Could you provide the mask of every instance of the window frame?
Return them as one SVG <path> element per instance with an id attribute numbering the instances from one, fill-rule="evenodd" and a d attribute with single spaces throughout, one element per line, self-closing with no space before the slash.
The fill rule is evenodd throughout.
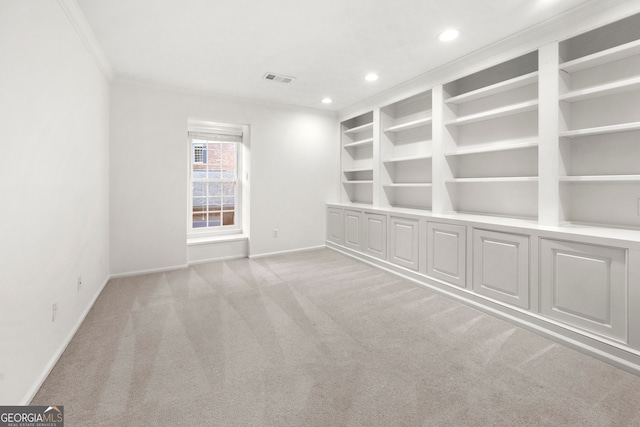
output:
<path id="1" fill-rule="evenodd" d="M 209 122 L 197 121 L 196 125 L 190 119 L 187 136 L 188 154 L 188 173 L 187 186 L 188 190 L 187 217 L 187 238 L 194 238 L 211 237 L 243 233 L 243 151 L 244 139 L 242 126 Z M 193 227 L 194 204 L 194 197 L 193 192 L 194 182 L 214 183 L 235 182 L 234 225 L 225 225 L 198 227 Z M 214 136 L 211 142 L 233 143 L 235 147 L 235 176 L 234 180 L 224 179 L 212 179 L 208 178 L 198 179 L 193 177 L 193 164 L 208 164 L 204 161 L 195 163 L 194 141 L 209 141 L 205 139 L 197 139 L 198 135 L 202 137 L 207 134 Z M 223 221 L 224 209 L 222 204 L 220 214 Z M 232 141 L 224 141 L 227 137 Z"/>

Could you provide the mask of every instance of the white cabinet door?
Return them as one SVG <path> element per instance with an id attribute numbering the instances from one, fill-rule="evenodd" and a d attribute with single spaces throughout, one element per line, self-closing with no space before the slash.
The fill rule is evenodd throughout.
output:
<path id="1" fill-rule="evenodd" d="M 459 287 L 466 288 L 466 227 L 456 225 L 428 222 L 427 227 L 428 238 L 427 271 L 428 275 Z"/>
<path id="2" fill-rule="evenodd" d="M 362 213 L 358 211 L 346 210 L 344 212 L 345 227 L 344 230 L 344 246 L 361 252 L 361 223 Z"/>
<path id="3" fill-rule="evenodd" d="M 387 219 L 385 215 L 369 213 L 364 213 L 364 252 L 373 256 L 384 260 L 387 256 Z"/>
<path id="4" fill-rule="evenodd" d="M 418 240 L 419 224 L 418 220 L 398 217 L 390 217 L 390 261 L 397 265 L 417 271 L 419 267 L 418 250 L 419 241 Z"/>
<path id="5" fill-rule="evenodd" d="M 328 208 L 327 219 L 327 239 L 332 242 L 342 245 L 343 243 L 343 212 L 341 209 L 333 208 Z"/>
<path id="6" fill-rule="evenodd" d="M 540 243 L 541 263 L 540 287 L 541 293 L 541 313 L 548 317 L 585 330 L 625 342 L 627 341 L 627 287 L 626 270 L 627 251 L 623 249 L 571 242 L 541 239 Z"/>
<path id="7" fill-rule="evenodd" d="M 529 236 L 474 229 L 473 234 L 473 289 L 476 293 L 490 297 L 525 309 L 529 308 Z"/>

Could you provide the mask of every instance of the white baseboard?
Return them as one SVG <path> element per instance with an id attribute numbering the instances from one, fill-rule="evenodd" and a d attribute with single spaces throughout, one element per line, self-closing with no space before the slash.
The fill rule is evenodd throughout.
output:
<path id="1" fill-rule="evenodd" d="M 186 264 L 173 266 L 154 269 L 143 270 L 123 273 L 112 274 L 110 278 L 113 279 L 128 277 L 146 274 L 157 273 L 178 270 L 183 269 L 188 267 L 189 266 Z"/>
<path id="2" fill-rule="evenodd" d="M 36 381 L 27 392 L 23 399 L 21 400 L 20 405 L 24 406 L 30 404 L 42 385 L 49 375 L 77 332 L 100 295 L 111 278 L 110 276 L 107 276 L 103 283 L 83 312 L 72 329 L 61 344 L 58 349 L 53 355 Z"/>
<path id="3" fill-rule="evenodd" d="M 219 257 L 203 260 L 199 260 L 193 261 L 188 263 L 188 266 L 190 266 L 208 263 L 212 262 L 216 262 L 232 260 L 237 259 L 247 258 L 246 256 L 238 255 L 232 255 L 234 256 L 229 256 Z"/>
<path id="4" fill-rule="evenodd" d="M 278 255 L 289 254 L 299 252 L 304 252 L 309 251 L 326 248 L 326 245 L 321 245 L 319 246 L 309 247 L 289 250 L 273 252 L 254 255 L 249 255 L 249 259 L 257 259 L 272 256 Z"/>

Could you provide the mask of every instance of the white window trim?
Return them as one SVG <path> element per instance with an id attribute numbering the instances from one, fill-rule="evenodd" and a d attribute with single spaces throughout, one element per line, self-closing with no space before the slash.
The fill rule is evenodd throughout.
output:
<path id="1" fill-rule="evenodd" d="M 236 142 L 236 208 L 235 212 L 234 225 L 214 227 L 193 228 L 192 224 L 193 212 L 192 171 L 191 162 L 193 161 L 192 154 L 192 146 L 191 138 L 187 135 L 188 166 L 187 177 L 187 192 L 188 196 L 187 211 L 187 240 L 200 239 L 204 239 L 209 238 L 213 241 L 217 237 L 243 234 L 244 229 L 245 207 L 243 201 L 246 182 L 245 177 L 249 176 L 244 171 L 245 162 L 244 156 L 247 126 L 228 124 L 198 120 L 189 119 L 188 124 L 188 132 L 223 134 L 227 134 L 242 137 L 242 142 Z"/>

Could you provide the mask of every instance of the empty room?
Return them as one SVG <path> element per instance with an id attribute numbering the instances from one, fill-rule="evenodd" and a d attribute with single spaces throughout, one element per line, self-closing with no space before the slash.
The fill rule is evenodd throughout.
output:
<path id="1" fill-rule="evenodd" d="M 640 0 L 273 0 L 0 0 L 0 425 L 97 426 L 207 425 L 215 426 L 640 426 Z"/>

